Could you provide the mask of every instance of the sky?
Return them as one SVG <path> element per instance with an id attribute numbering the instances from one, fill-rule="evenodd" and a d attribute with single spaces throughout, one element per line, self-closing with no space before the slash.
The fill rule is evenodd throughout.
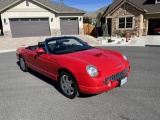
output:
<path id="1" fill-rule="evenodd" d="M 107 6 L 113 2 L 113 0 L 62 0 L 64 5 L 65 5 L 76 8 L 83 10 L 87 12 L 93 12 L 105 6 Z M 56 2 L 60 3 L 60 0 L 53 0 L 51 1 Z"/>

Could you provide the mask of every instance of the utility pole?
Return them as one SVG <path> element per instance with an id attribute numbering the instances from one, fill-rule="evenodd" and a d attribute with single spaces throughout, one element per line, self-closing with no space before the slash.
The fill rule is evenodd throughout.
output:
<path id="1" fill-rule="evenodd" d="M 60 0 L 60 4 L 61 3 L 60 5 L 62 10 L 62 8 L 63 0 Z"/>
<path id="2" fill-rule="evenodd" d="M 63 0 L 60 0 L 61 4 L 63 4 Z"/>

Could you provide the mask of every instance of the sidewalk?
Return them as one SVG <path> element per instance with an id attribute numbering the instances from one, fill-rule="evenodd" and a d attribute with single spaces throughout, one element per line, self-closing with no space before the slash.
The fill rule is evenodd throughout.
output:
<path id="1" fill-rule="evenodd" d="M 134 47 L 136 43 L 138 39 L 139 38 L 132 38 L 129 40 L 127 41 L 129 42 L 126 42 L 126 38 L 124 37 L 116 38 L 118 37 L 114 37 L 108 38 L 111 39 L 112 42 L 108 42 L 108 41 L 109 40 L 102 37 L 98 37 L 97 40 L 101 42 L 101 46 L 130 46 L 134 45 Z"/>
<path id="2" fill-rule="evenodd" d="M 126 38 L 119 38 L 113 37 L 110 39 L 115 40 L 114 42 L 110 43 L 107 42 L 107 40 L 103 40 L 103 38 L 101 37 L 97 39 L 100 41 L 101 41 L 101 46 L 144 46 L 142 47 L 147 46 L 153 46 L 160 47 L 160 35 L 154 36 L 156 35 L 151 35 L 153 36 L 144 36 L 132 38 L 128 41 L 130 42 L 126 42 Z"/>
<path id="3" fill-rule="evenodd" d="M 135 44 L 135 45 L 139 45 L 150 46 L 159 46 L 160 48 L 160 35 L 151 35 L 149 36 L 145 36 L 139 37 L 136 43 Z"/>
<path id="4" fill-rule="evenodd" d="M 102 41 L 103 38 L 101 36 L 101 39 L 92 37 L 93 36 L 85 35 L 73 35 L 81 39 L 86 42 L 88 42 L 89 45 L 94 46 L 144 46 L 151 46 L 160 47 L 160 35 L 154 36 L 145 36 L 134 38 L 130 38 L 132 39 L 128 41 L 130 42 L 125 42 L 125 38 L 120 38 L 119 39 L 121 42 L 122 40 L 123 39 L 123 42 L 119 43 L 116 42 L 117 39 L 114 37 L 111 39 L 116 41 L 109 43 L 106 41 L 108 40 Z M 40 37 L 34 37 L 18 38 L 9 38 L 2 36 L 0 36 L 0 53 L 9 52 L 15 51 L 17 48 L 23 46 L 36 45 L 38 42 L 43 41 L 47 38 L 51 37 L 52 36 Z"/>

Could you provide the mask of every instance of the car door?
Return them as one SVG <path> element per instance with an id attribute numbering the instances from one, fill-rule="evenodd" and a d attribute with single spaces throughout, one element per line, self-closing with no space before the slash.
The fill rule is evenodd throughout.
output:
<path id="1" fill-rule="evenodd" d="M 37 53 L 35 57 L 35 64 L 37 68 L 38 72 L 39 72 L 46 76 L 55 80 L 57 80 L 57 72 L 59 67 L 58 60 L 53 58 L 55 57 L 54 56 L 47 53 Z"/>
<path id="2" fill-rule="evenodd" d="M 34 60 L 36 53 L 34 50 L 31 50 L 26 48 L 25 51 L 24 55 L 23 56 L 28 67 L 33 68 L 35 67 L 35 60 Z"/>

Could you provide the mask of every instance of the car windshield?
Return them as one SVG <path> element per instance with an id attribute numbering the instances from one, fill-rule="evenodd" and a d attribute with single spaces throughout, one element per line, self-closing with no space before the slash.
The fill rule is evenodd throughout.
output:
<path id="1" fill-rule="evenodd" d="M 57 38 L 49 39 L 47 42 L 47 46 L 50 53 L 55 54 L 62 54 L 71 53 L 79 51 L 82 51 L 94 48 L 90 46 L 86 43 L 78 38 L 74 37 L 61 37 Z"/>

